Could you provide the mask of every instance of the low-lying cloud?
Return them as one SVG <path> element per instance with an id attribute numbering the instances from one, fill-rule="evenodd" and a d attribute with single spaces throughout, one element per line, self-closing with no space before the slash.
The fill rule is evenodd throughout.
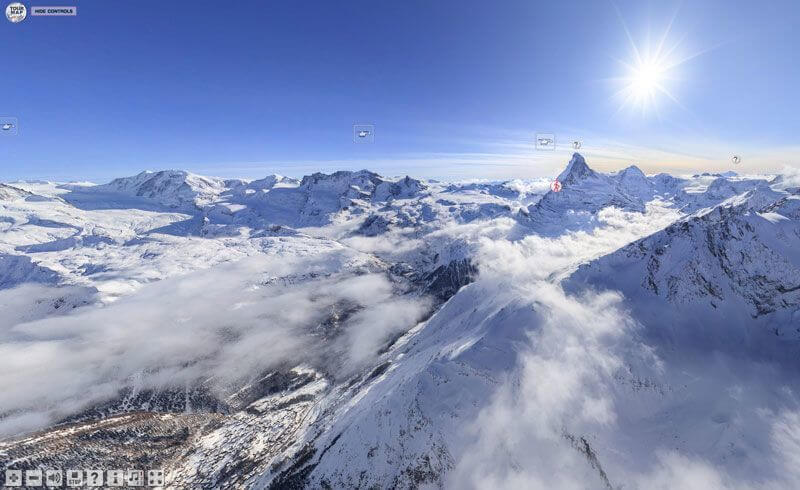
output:
<path id="1" fill-rule="evenodd" d="M 632 241 L 667 226 L 679 216 L 675 210 L 652 202 L 646 215 L 606 208 L 597 215 L 603 226 L 591 232 L 572 232 L 553 238 L 529 235 L 516 239 L 512 220 L 495 220 L 487 226 L 460 229 L 474 244 L 481 279 L 515 291 L 540 313 L 541 321 L 531 327 L 528 343 L 517 364 L 468 428 L 473 443 L 457 448 L 457 463 L 446 479 L 447 488 L 562 489 L 705 489 L 716 490 L 787 489 L 800 487 L 800 432 L 797 428 L 800 418 L 791 369 L 732 357 L 717 351 L 699 359 L 694 353 L 681 354 L 681 346 L 648 345 L 641 330 L 650 327 L 640 324 L 625 307 L 625 298 L 616 291 L 587 291 L 575 296 L 566 294 L 557 284 L 581 263 L 612 252 Z"/>
<path id="2" fill-rule="evenodd" d="M 0 326 L 0 355 L 3 365 L 0 381 L 0 434 L 5 436 L 43 427 L 94 403 L 112 398 L 135 380 L 140 388 L 182 388 L 204 380 L 216 395 L 223 397 L 266 370 L 289 364 L 318 364 L 322 358 L 328 364 L 318 367 L 335 375 L 362 367 L 378 353 L 388 338 L 415 325 L 429 307 L 425 300 L 404 295 L 383 273 L 347 270 L 348 258 L 338 251 L 300 259 L 256 257 L 144 286 L 138 292 L 106 306 L 86 305 L 66 315 L 33 320 L 25 310 L 33 302 L 20 300 L 22 296 L 52 298 L 65 290 L 30 286 L 0 292 L 0 308 L 6 314 Z M 350 315 L 334 326 L 324 323 L 340 310 L 348 311 Z"/>
<path id="3" fill-rule="evenodd" d="M 556 285 L 540 282 L 531 284 L 521 290 L 541 312 L 542 322 L 531 331 L 529 349 L 521 357 L 518 367 L 496 393 L 471 427 L 475 442 L 463 451 L 463 456 L 447 482 L 452 488 L 559 489 L 604 488 L 608 483 L 604 468 L 591 460 L 585 448 L 597 443 L 593 438 L 585 443 L 581 438 L 599 428 L 606 428 L 618 423 L 613 386 L 615 377 L 623 370 L 626 362 L 635 362 L 639 365 L 659 365 L 649 350 L 631 340 L 630 336 L 636 325 L 620 307 L 621 297 L 615 293 L 590 294 L 577 298 L 567 297 Z"/>

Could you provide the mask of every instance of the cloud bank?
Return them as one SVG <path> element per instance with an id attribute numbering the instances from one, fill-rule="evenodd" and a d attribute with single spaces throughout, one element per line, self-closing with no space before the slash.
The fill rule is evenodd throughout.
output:
<path id="1" fill-rule="evenodd" d="M 458 449 L 460 457 L 446 481 L 447 488 L 562 489 L 594 488 L 751 490 L 756 488 L 785 489 L 800 487 L 800 412 L 791 379 L 793 370 L 710 352 L 703 358 L 681 353 L 681 346 L 647 345 L 641 332 L 646 328 L 625 308 L 625 298 L 616 291 L 586 291 L 575 296 L 566 294 L 557 284 L 581 263 L 613 251 L 631 241 L 661 229 L 676 218 L 675 210 L 653 204 L 644 215 L 607 208 L 597 216 L 605 225 L 589 233 L 575 232 L 552 238 L 529 235 L 515 240 L 514 223 L 497 219 L 490 225 L 461 230 L 475 242 L 481 280 L 496 282 L 519 293 L 540 314 L 541 322 L 531 326 L 528 344 L 515 367 L 467 429 L 473 443 Z"/>
<path id="2" fill-rule="evenodd" d="M 64 316 L 32 319 L 28 308 L 37 301 L 64 293 L 47 288 L 30 286 L 0 292 L 0 308 L 5 313 L 0 328 L 0 357 L 3 361 L 3 374 L 0 378 L 0 436 L 40 428 L 92 404 L 112 398 L 135 381 L 139 388 L 180 388 L 204 381 L 218 397 L 226 396 L 265 371 L 283 366 L 307 363 L 335 375 L 358 369 L 373 358 L 388 338 L 415 325 L 429 307 L 424 299 L 406 296 L 382 273 L 348 270 L 346 254 L 334 252 L 301 259 L 256 257 L 144 286 L 138 292 L 106 306 L 83 306 Z M 23 295 L 36 301 L 19 301 Z"/>

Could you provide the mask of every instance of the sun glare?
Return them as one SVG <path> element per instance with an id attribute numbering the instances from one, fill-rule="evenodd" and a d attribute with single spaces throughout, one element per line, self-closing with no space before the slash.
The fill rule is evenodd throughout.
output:
<path id="1" fill-rule="evenodd" d="M 629 89 L 632 95 L 638 99 L 646 99 L 655 96 L 656 92 L 660 87 L 661 81 L 661 76 L 663 68 L 654 63 L 646 62 L 635 68 L 630 79 Z"/>
<path id="2" fill-rule="evenodd" d="M 659 99 L 665 96 L 677 103 L 677 99 L 669 92 L 666 86 L 671 74 L 670 70 L 675 66 L 659 53 L 652 56 L 642 56 L 637 49 L 634 63 L 622 63 L 627 72 L 621 79 L 623 87 L 618 94 L 622 100 L 620 111 L 626 107 L 640 110 L 643 114 L 652 109 L 657 109 Z"/>
<path id="3" fill-rule="evenodd" d="M 678 53 L 682 39 L 675 40 L 670 38 L 670 33 L 674 19 L 674 15 L 656 44 L 650 42 L 651 37 L 648 32 L 644 43 L 635 43 L 627 27 L 618 8 L 617 11 L 628 39 L 631 57 L 629 61 L 616 60 L 626 70 L 622 76 L 612 79 L 620 83 L 621 87 L 615 95 L 620 102 L 617 114 L 625 109 L 632 109 L 639 112 L 644 116 L 649 112 L 654 111 L 658 114 L 659 103 L 666 97 L 677 105 L 682 107 L 675 95 L 671 94 L 670 87 L 676 79 L 676 68 L 687 61 L 703 53 L 697 53 L 690 56 L 681 57 Z"/>

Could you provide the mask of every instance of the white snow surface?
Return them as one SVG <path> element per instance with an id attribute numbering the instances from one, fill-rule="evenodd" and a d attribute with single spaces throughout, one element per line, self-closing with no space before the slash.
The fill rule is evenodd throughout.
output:
<path id="1" fill-rule="evenodd" d="M 0 457 L 20 438 L 113 399 L 126 390 L 166 390 L 198 385 L 220 400 L 237 400 L 267 371 L 283 369 L 312 380 L 293 392 L 262 397 L 199 439 L 187 458 L 167 468 L 167 480 L 191 486 L 215 481 L 243 454 L 258 461 L 241 486 L 264 488 L 292 483 L 307 488 L 688 488 L 705 489 L 800 488 L 800 193 L 781 176 L 695 175 L 646 175 L 633 165 L 610 175 L 595 171 L 576 153 L 559 177 L 564 190 L 551 193 L 547 180 L 455 183 L 383 177 L 368 171 L 315 174 L 297 180 L 275 175 L 253 181 L 204 177 L 181 171 L 145 172 L 105 184 L 34 182 L 0 184 L 0 437 Z M 446 296 L 436 296 L 436 274 L 467 260 L 478 273 Z M 221 444 L 236 451 L 220 458 L 213 453 Z M 289 399 L 298 401 L 290 413 L 284 407 Z"/>

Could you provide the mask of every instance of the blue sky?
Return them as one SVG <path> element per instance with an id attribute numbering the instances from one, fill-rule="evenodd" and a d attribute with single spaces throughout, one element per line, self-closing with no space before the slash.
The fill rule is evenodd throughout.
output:
<path id="1" fill-rule="evenodd" d="M 730 154 L 744 158 L 737 170 L 760 171 L 798 163 L 800 65 L 792 62 L 800 36 L 794 24 L 800 16 L 800 2 L 717 0 L 665 2 L 591 0 L 435 1 L 244 1 L 236 2 L 77 1 L 78 15 L 73 18 L 29 17 L 17 25 L 0 18 L 0 43 L 4 45 L 2 115 L 19 119 L 19 135 L 0 137 L 0 180 L 27 178 L 106 180 L 146 169 L 181 168 L 209 175 L 255 177 L 275 172 L 294 176 L 319 170 L 369 168 L 389 175 L 406 174 L 447 179 L 531 177 L 556 175 L 571 151 L 564 143 L 580 138 L 589 164 L 607 171 L 635 162 L 647 171 L 730 170 Z M 663 46 L 672 48 L 671 61 L 691 58 L 664 73 L 661 84 L 675 100 L 658 91 L 651 106 L 620 108 L 621 99 L 613 95 L 626 87 L 624 62 L 635 64 L 631 41 L 643 52 L 656 45 L 673 20 Z M 375 124 L 375 143 L 357 145 L 352 142 L 352 124 Z M 556 133 L 557 152 L 535 151 L 533 143 L 536 132 Z"/>

